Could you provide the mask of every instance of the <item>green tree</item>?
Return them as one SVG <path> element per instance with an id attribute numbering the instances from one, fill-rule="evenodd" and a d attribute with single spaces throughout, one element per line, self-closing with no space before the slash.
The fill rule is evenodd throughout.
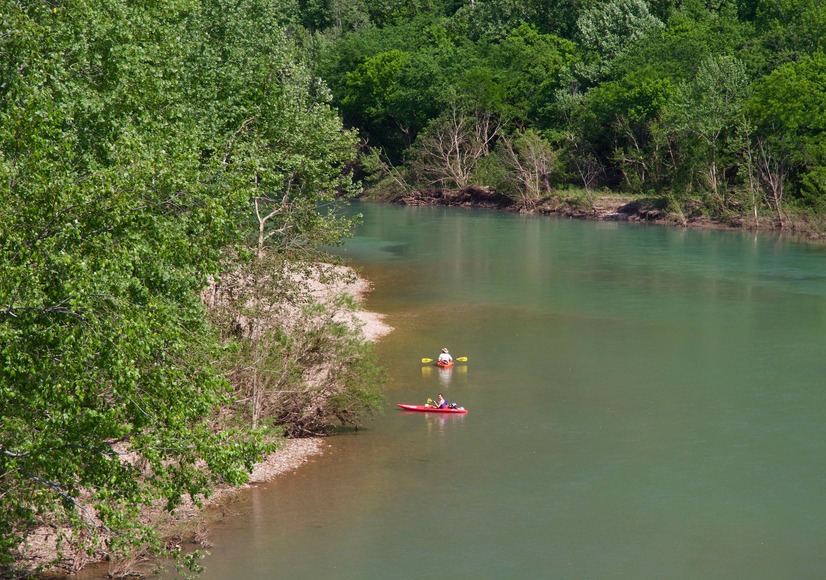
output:
<path id="1" fill-rule="evenodd" d="M 485 66 L 495 74 L 499 85 L 504 93 L 504 103 L 500 105 L 502 116 L 521 126 L 540 124 L 546 120 L 548 113 L 547 109 L 560 85 L 563 72 L 579 58 L 575 45 L 554 35 L 540 34 L 535 27 L 526 24 L 517 28 L 499 43 L 486 47 Z"/>
<path id="2" fill-rule="evenodd" d="M 187 87 L 196 106 L 205 109 L 201 115 L 211 147 L 201 155 L 210 162 L 212 175 L 253 206 L 241 223 L 256 232 L 253 241 L 259 255 L 266 245 L 282 253 L 307 259 L 318 245 L 336 245 L 349 230 L 349 221 L 340 219 L 332 210 L 333 202 L 356 192 L 345 167 L 353 159 L 356 137 L 353 132 L 343 130 L 338 114 L 331 106 L 332 96 L 324 84 L 303 61 L 301 52 L 289 39 L 282 29 L 292 21 L 279 21 L 287 11 L 278 0 L 257 0 L 237 5 L 219 1 L 209 5 L 205 18 L 209 24 L 193 49 L 195 63 Z"/>
<path id="3" fill-rule="evenodd" d="M 669 119 L 674 130 L 688 137 L 690 141 L 683 143 L 684 147 L 691 147 L 696 143 L 699 153 L 696 170 L 703 177 L 702 186 L 710 192 L 713 201 L 721 211 L 727 209 L 728 188 L 724 172 L 727 161 L 724 157 L 727 141 L 737 142 L 736 132 L 745 125 L 745 104 L 751 87 L 743 63 L 733 57 L 711 57 L 701 63 L 694 80 L 679 87 L 676 95 L 670 106 Z"/>
<path id="4" fill-rule="evenodd" d="M 675 93 L 675 85 L 666 77 L 662 77 L 649 66 L 628 74 L 616 81 L 605 82 L 587 93 L 585 104 L 591 114 L 580 116 L 577 132 L 587 138 L 587 142 L 593 144 L 593 151 L 605 166 L 615 166 L 621 176 L 625 186 L 631 191 L 640 192 L 662 185 L 665 178 L 658 149 L 661 143 L 656 137 L 656 128 L 663 111 Z M 587 154 L 584 166 L 575 151 L 570 151 L 572 163 L 578 167 L 590 167 Z"/>
<path id="5" fill-rule="evenodd" d="M 769 62 L 769 68 L 774 68 L 783 63 L 797 60 L 801 55 L 810 55 L 826 49 L 826 5 L 817 0 L 758 0 L 756 4 L 756 25 Z"/>
<path id="6" fill-rule="evenodd" d="M 514 29 L 525 23 L 530 21 L 531 13 L 529 4 L 518 0 L 475 0 L 468 3 L 454 13 L 451 19 L 451 26 L 459 36 L 475 41 L 497 41 L 503 39 Z"/>
<path id="7" fill-rule="evenodd" d="M 84 551 L 104 541 L 115 554 L 139 545 L 162 551 L 164 546 L 138 515 L 141 507 L 160 502 L 171 511 L 188 495 L 198 501 L 219 481 L 241 482 L 264 449 L 259 434 L 217 427 L 215 410 L 228 400 L 228 383 L 214 362 L 219 357 L 217 332 L 210 328 L 199 295 L 210 274 L 218 274 L 224 249 L 255 224 L 253 200 L 278 200 L 284 211 L 266 224 L 269 242 L 289 254 L 339 239 L 347 224 L 321 219 L 317 207 L 349 187 L 341 168 L 352 156 L 353 134 L 343 131 L 325 87 L 302 66 L 284 29 L 297 14 L 290 2 L 267 1 L 179 0 L 158 4 L 97 0 L 80 4 L 0 3 L 0 173 L 4 185 L 0 190 L 0 506 L 0 565 L 11 565 L 15 548 L 35 526 L 50 525 L 67 537 L 68 547 Z"/>
<path id="8" fill-rule="evenodd" d="M 770 152 L 769 157 L 788 161 L 791 165 L 789 170 L 791 195 L 802 203 L 822 211 L 826 208 L 826 56 L 822 51 L 811 56 L 802 58 L 797 62 L 785 64 L 755 83 L 754 93 L 749 103 L 748 110 L 751 118 L 755 119 L 759 137 Z"/>
<path id="9" fill-rule="evenodd" d="M 72 523 L 76 543 L 103 537 L 116 553 L 134 543 L 160 547 L 152 530 L 140 523 L 136 510 L 161 499 L 171 511 L 185 494 L 202 498 L 215 480 L 240 481 L 262 447 L 230 431 L 215 434 L 210 427 L 212 411 L 225 395 L 226 383 L 212 368 L 214 342 L 197 295 L 208 273 L 215 272 L 221 247 L 232 240 L 238 199 L 230 190 L 219 196 L 199 178 L 199 126 L 187 110 L 179 85 L 187 60 L 188 38 L 184 33 L 192 16 L 186 3 L 146 6 L 101 3 L 53 7 L 5 2 L 1 51 L 4 55 L 0 140 L 2 151 L 0 317 L 0 506 L 7 515 L 0 525 L 0 560 L 9 565 L 10 553 L 35 525 Z"/>
<path id="10" fill-rule="evenodd" d="M 363 2 L 350 0 L 299 0 L 302 24 L 309 29 L 314 31 L 319 30 L 334 29 L 340 32 L 345 31 L 359 30 L 370 25 L 370 14 Z"/>
<path id="11" fill-rule="evenodd" d="M 396 49 L 370 56 L 352 72 L 347 73 L 345 93 L 341 101 L 342 110 L 352 123 L 360 127 L 370 135 L 379 134 L 383 132 L 410 134 L 410 127 L 406 119 L 398 115 L 393 105 L 401 88 L 400 76 L 404 66 L 409 57 L 408 53 Z"/>
<path id="12" fill-rule="evenodd" d="M 648 6 L 645 0 L 610 0 L 583 11 L 577 22 L 582 43 L 591 58 L 580 66 L 579 71 L 584 78 L 593 81 L 600 79 L 609 72 L 613 61 L 624 53 L 637 42 L 654 31 L 663 28 L 663 23 L 649 12 Z"/>

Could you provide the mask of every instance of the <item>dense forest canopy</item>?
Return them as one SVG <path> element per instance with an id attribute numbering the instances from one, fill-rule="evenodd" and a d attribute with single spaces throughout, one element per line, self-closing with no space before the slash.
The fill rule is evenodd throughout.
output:
<path id="1" fill-rule="evenodd" d="M 391 3 L 366 1 L 358 2 L 304 2 L 303 24 L 315 31 L 318 72 L 328 83 L 347 124 L 359 128 L 368 148 L 379 149 L 386 161 L 409 170 L 408 181 L 417 187 L 492 186 L 517 198 L 570 187 L 603 188 L 635 194 L 667 196 L 683 209 L 694 205 L 714 214 L 769 211 L 782 225 L 787 206 L 822 214 L 826 207 L 824 124 L 826 88 L 823 66 L 826 31 L 826 5 L 816 0 L 468 0 L 464 1 L 414 0 Z M 544 184 L 533 194 L 521 184 L 516 166 L 527 172 L 539 160 L 548 166 Z"/>

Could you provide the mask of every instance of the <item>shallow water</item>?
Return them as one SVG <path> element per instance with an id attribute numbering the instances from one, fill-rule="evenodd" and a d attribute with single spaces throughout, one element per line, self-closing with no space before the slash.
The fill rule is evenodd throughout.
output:
<path id="1" fill-rule="evenodd" d="M 386 411 L 360 431 L 331 438 L 331 451 L 292 474 L 252 490 L 231 507 L 237 514 L 215 528 L 205 578 L 676 578 L 820 578 L 826 575 L 826 405 L 824 339 L 826 329 L 826 250 L 765 236 L 520 216 L 474 210 L 361 204 L 365 222 L 343 251 L 376 284 L 366 308 L 384 313 L 395 331 L 376 346 L 391 374 Z M 434 416 L 397 411 L 395 402 L 421 403 L 439 393 L 471 410 L 466 416 Z M 470 361 L 445 372 L 420 362 L 421 357 L 435 358 L 443 345 Z"/>

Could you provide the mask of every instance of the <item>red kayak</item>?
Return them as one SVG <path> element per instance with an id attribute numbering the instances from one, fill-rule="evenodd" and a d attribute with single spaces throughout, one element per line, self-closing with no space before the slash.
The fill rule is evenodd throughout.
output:
<path id="1" fill-rule="evenodd" d="M 450 368 L 454 365 L 452 361 L 439 361 L 436 363 L 438 367 L 445 368 Z"/>
<path id="2" fill-rule="evenodd" d="M 397 406 L 405 410 L 410 411 L 425 412 L 444 413 L 465 414 L 469 412 L 465 409 L 460 407 L 458 408 L 438 408 L 430 406 L 422 405 L 396 404 Z"/>

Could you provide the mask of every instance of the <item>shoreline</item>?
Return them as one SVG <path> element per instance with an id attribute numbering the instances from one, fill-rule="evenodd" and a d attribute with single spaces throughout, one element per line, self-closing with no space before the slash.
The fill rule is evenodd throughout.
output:
<path id="1" fill-rule="evenodd" d="M 237 487 L 226 486 L 215 490 L 212 496 L 204 502 L 204 508 L 200 510 L 193 508 L 194 512 L 188 517 L 183 517 L 181 521 L 199 518 L 205 509 L 217 506 L 224 500 L 255 485 L 267 483 L 284 474 L 294 472 L 307 462 L 324 454 L 328 446 L 326 437 L 319 436 L 284 440 L 279 449 L 265 457 L 255 465 L 247 483 Z M 311 295 L 320 302 L 330 305 L 338 296 L 351 295 L 358 306 L 362 306 L 373 285 L 349 266 L 336 266 L 340 271 L 353 274 L 352 278 L 344 275 L 336 284 L 325 284 L 315 280 L 308 280 Z M 384 314 L 358 309 L 338 315 L 357 332 L 361 332 L 365 341 L 373 343 L 394 330 L 384 322 Z"/>
<path id="2" fill-rule="evenodd" d="M 235 493 L 254 485 L 269 482 L 280 475 L 294 471 L 312 458 L 323 454 L 327 446 L 326 437 L 309 437 L 297 439 L 285 439 L 282 446 L 255 465 L 248 482 L 242 486 L 225 488 L 217 491 L 206 503 L 204 507 L 214 505 L 229 494 Z M 331 302 L 338 296 L 345 294 L 352 295 L 359 306 L 363 305 L 367 295 L 372 289 L 372 283 L 358 274 L 350 267 L 343 265 L 342 269 L 355 273 L 355 279 L 333 285 L 325 285 L 315 281 L 311 281 L 311 293 L 319 300 L 326 303 Z M 365 341 L 374 342 L 392 332 L 393 328 L 384 322 L 384 314 L 358 309 L 346 313 L 353 328 L 362 333 Z"/>
<path id="3" fill-rule="evenodd" d="M 791 236 L 805 242 L 822 243 L 826 240 L 825 225 L 800 214 L 793 220 L 787 215 L 788 222 L 784 228 L 778 227 L 778 216 L 765 216 L 757 220 L 750 214 L 736 214 L 715 218 L 704 214 L 697 208 L 689 214 L 682 210 L 678 213 L 668 211 L 668 200 L 664 198 L 645 198 L 619 194 L 601 194 L 594 192 L 590 198 L 558 194 L 538 202 L 532 208 L 522 205 L 488 187 L 467 186 L 461 189 L 414 190 L 405 195 L 393 200 L 365 197 L 376 201 L 415 206 L 424 205 L 464 207 L 534 215 L 565 217 L 572 219 L 642 223 L 680 228 L 767 233 L 779 236 Z"/>
<path id="4" fill-rule="evenodd" d="M 208 520 L 205 516 L 220 509 L 221 504 L 253 486 L 268 483 L 281 476 L 294 472 L 306 463 L 323 455 L 329 446 L 324 436 L 284 439 L 276 450 L 254 465 L 247 482 L 239 486 L 222 485 L 215 488 L 210 496 L 202 500 L 202 507 L 198 507 L 187 497 L 173 516 L 158 521 L 160 533 L 176 543 L 191 542 L 205 546 L 209 544 Z M 36 573 L 36 568 L 50 560 L 58 553 L 57 538 L 49 528 L 42 528 L 31 534 L 25 545 L 21 546 L 19 563 L 26 562 L 25 568 L 32 577 L 51 578 L 71 578 L 82 570 L 101 578 L 132 574 L 145 566 L 137 560 L 132 562 L 107 562 L 107 554 L 103 552 L 66 558 L 56 565 Z M 313 298 L 326 305 L 332 305 L 339 296 L 350 295 L 357 308 L 338 308 L 337 318 L 361 334 L 365 341 L 374 342 L 394 329 L 385 323 L 383 314 L 360 309 L 372 287 L 372 283 L 358 274 L 353 267 L 336 266 L 344 276 L 334 284 L 327 284 L 314 280 L 306 280 Z M 153 508 L 146 512 L 146 517 L 153 518 L 159 516 Z"/>

